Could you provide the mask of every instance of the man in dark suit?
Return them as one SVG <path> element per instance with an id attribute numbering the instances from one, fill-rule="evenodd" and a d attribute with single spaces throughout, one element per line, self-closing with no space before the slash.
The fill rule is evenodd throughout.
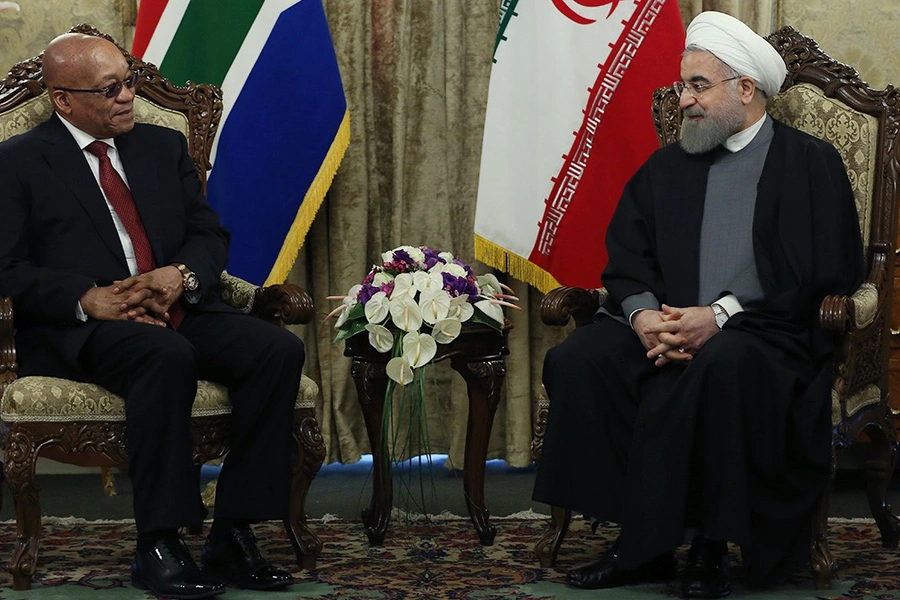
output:
<path id="1" fill-rule="evenodd" d="M 546 355 L 543 378 L 551 404 L 542 457 L 536 476 L 534 499 L 619 524 L 620 538 L 599 560 L 568 572 L 567 583 L 580 588 L 609 588 L 676 576 L 674 549 L 687 540 L 691 545 L 682 574 L 681 592 L 684 597 L 718 598 L 730 593 L 728 542 L 740 545 L 746 583 L 756 586 L 777 582 L 809 557 L 809 520 L 827 485 L 830 472 L 832 348 L 818 322 L 818 310 L 826 294 L 849 294 L 862 282 L 864 263 L 854 197 L 841 157 L 831 145 L 776 121 L 766 113 L 766 101 L 780 91 L 787 73 L 783 58 L 765 39 L 731 16 L 710 11 L 698 15 L 688 28 L 680 81 L 675 84 L 684 118 L 681 141 L 654 152 L 627 184 L 607 230 L 608 264 L 601 278 L 609 294 L 593 323 L 579 328 Z"/>
<path id="2" fill-rule="evenodd" d="M 250 523 L 286 517 L 289 500 L 291 422 L 305 355 L 301 340 L 289 332 L 228 307 L 216 289 L 227 258 L 228 235 L 206 201 L 183 135 L 167 128 L 133 123 L 134 76 L 121 50 L 102 38 L 68 33 L 53 40 L 43 55 L 43 74 L 55 111 L 48 121 L 0 145 L 0 292 L 14 299 L 20 374 L 57 376 L 96 383 L 125 398 L 127 438 L 138 540 L 131 581 L 159 595 L 177 598 L 200 598 L 222 593 L 224 582 L 252 589 L 278 589 L 291 584 L 291 574 L 269 564 L 258 551 Z M 226 384 L 233 405 L 230 453 L 218 481 L 216 515 L 198 568 L 178 534 L 178 528 L 202 522 L 198 475 L 191 461 L 190 412 L 200 378 Z"/>

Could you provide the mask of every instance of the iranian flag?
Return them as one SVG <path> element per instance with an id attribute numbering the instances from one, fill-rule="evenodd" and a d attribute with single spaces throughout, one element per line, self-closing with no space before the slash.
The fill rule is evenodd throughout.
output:
<path id="1" fill-rule="evenodd" d="M 231 234 L 228 272 L 257 284 L 281 283 L 287 277 L 299 249 L 339 165 L 349 141 L 349 117 L 333 44 L 320 0 L 141 0 L 132 54 L 158 66 L 163 75 L 179 86 L 188 80 L 218 85 L 223 89 L 224 109 L 212 154 L 212 169 L 209 175 L 208 199 Z"/>
<path id="2" fill-rule="evenodd" d="M 658 145 L 651 116 L 652 91 L 678 79 L 685 34 L 676 0 L 503 0 L 489 90 L 475 222 L 475 251 L 478 259 L 546 292 L 560 285 L 592 288 L 601 286 L 600 275 L 606 263 L 605 231 L 626 182 Z"/>

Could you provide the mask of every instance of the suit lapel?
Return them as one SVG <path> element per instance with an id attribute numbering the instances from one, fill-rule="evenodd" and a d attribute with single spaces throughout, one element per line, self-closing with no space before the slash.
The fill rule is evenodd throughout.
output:
<path id="1" fill-rule="evenodd" d="M 165 225 L 164 216 L 160 208 L 159 199 L 155 196 L 158 185 L 156 164 L 152 155 L 145 150 L 146 146 L 137 142 L 134 130 L 116 138 L 116 147 L 120 154 L 130 189 L 153 251 L 155 261 L 157 265 L 164 265 L 165 261 L 162 255 L 162 237 Z"/>
<path id="2" fill-rule="evenodd" d="M 127 269 L 127 263 L 120 240 L 107 205 L 100 189 L 81 150 L 69 132 L 61 122 L 59 117 L 54 114 L 46 124 L 45 131 L 42 137 L 45 143 L 43 154 L 51 170 L 72 192 L 93 223 L 100 237 L 110 250 Z"/>

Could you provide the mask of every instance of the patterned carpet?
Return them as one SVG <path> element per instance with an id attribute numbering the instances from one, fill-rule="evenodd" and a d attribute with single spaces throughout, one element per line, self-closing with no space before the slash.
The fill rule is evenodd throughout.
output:
<path id="1" fill-rule="evenodd" d="M 329 600 L 425 600 L 442 599 L 465 600 L 611 599 L 620 600 L 677 597 L 676 582 L 599 591 L 574 590 L 562 584 L 567 569 L 590 560 L 605 547 L 616 534 L 613 528 L 602 528 L 594 535 L 583 521 L 575 522 L 563 546 L 556 569 L 540 569 L 532 556 L 533 543 L 545 527 L 546 520 L 533 515 L 492 520 L 499 529 L 494 546 L 480 547 L 468 519 L 405 520 L 401 517 L 392 522 L 383 547 L 368 548 L 360 521 L 320 520 L 312 524 L 326 545 L 315 571 L 294 571 L 296 583 L 287 591 L 264 593 L 230 589 L 223 598 L 234 600 L 261 598 L 281 599 L 314 598 Z M 151 597 L 129 585 L 129 571 L 134 535 L 133 522 L 88 522 L 70 519 L 46 519 L 34 589 L 23 593 L 0 586 L 0 600 L 61 599 L 113 600 Z M 876 526 L 870 521 L 832 520 L 830 531 L 832 550 L 842 567 L 841 578 L 830 591 L 814 591 L 807 573 L 799 573 L 792 582 L 772 590 L 751 592 L 741 587 L 738 564 L 732 597 L 790 599 L 823 598 L 888 600 L 900 598 L 900 551 L 881 549 Z M 281 566 L 291 566 L 292 550 L 283 530 L 276 523 L 256 526 L 262 552 Z M 11 554 L 15 531 L 14 523 L 0 522 L 0 552 L 4 563 Z M 198 557 L 201 537 L 190 537 L 187 543 Z"/>

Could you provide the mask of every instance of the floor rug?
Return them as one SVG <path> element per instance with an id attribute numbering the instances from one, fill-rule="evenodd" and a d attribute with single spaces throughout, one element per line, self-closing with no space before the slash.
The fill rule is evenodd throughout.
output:
<path id="1" fill-rule="evenodd" d="M 369 547 L 360 522 L 325 519 L 311 523 L 325 545 L 315 571 L 294 570 L 295 584 L 286 591 L 262 593 L 231 589 L 222 597 L 228 600 L 314 598 L 328 600 L 507 600 L 571 600 L 594 599 L 636 600 L 677 597 L 677 582 L 595 591 L 576 590 L 563 585 L 566 570 L 595 558 L 615 537 L 615 529 L 603 526 L 594 534 L 582 520 L 574 522 L 553 569 L 539 569 L 533 554 L 533 544 L 546 527 L 547 520 L 534 514 L 493 520 L 498 530 L 494 546 L 481 546 L 468 519 L 450 518 L 412 519 L 399 516 L 392 521 L 383 547 Z M 107 522 L 46 518 L 33 590 L 13 591 L 5 581 L 0 589 L 0 600 L 113 600 L 153 597 L 130 586 L 129 571 L 134 535 L 133 521 Z M 818 598 L 886 600 L 900 598 L 900 551 L 881 548 L 876 527 L 870 520 L 831 520 L 830 525 L 831 548 L 842 569 L 831 590 L 815 591 L 807 572 L 798 573 L 791 582 L 770 590 L 750 592 L 741 585 L 738 553 L 733 550 L 736 573 L 732 598 L 800 600 Z M 291 566 L 292 549 L 284 532 L 277 523 L 256 526 L 262 552 L 280 566 Z M 0 522 L 0 561 L 5 564 L 12 552 L 16 525 Z M 203 537 L 190 535 L 186 542 L 197 557 Z"/>

